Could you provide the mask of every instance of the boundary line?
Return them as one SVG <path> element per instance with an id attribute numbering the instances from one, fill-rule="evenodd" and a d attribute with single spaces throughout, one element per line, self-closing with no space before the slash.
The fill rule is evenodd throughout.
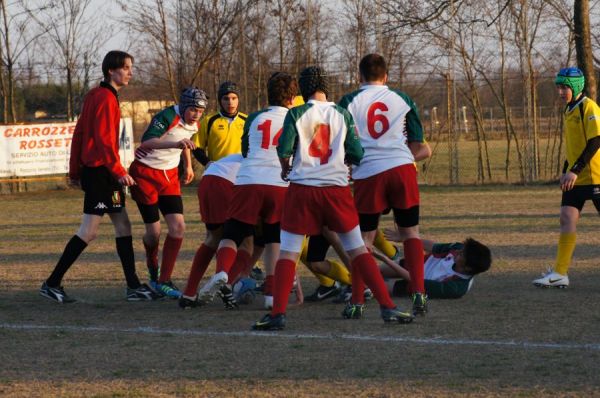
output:
<path id="1" fill-rule="evenodd" d="M 61 331 L 116 334 L 125 333 L 154 335 L 163 334 L 170 334 L 182 336 L 237 337 L 277 338 L 284 339 L 365 341 L 396 343 L 406 343 L 426 345 L 459 346 L 481 346 L 502 347 L 522 349 L 584 350 L 600 351 L 600 343 L 560 343 L 496 340 L 481 340 L 434 338 L 421 338 L 401 336 L 384 336 L 328 333 L 329 334 L 314 334 L 298 333 L 294 334 L 282 332 L 228 331 L 195 330 L 183 329 L 166 329 L 150 327 L 120 328 L 90 326 L 58 325 L 13 324 L 7 323 L 0 323 L 0 329 L 31 331 Z"/>

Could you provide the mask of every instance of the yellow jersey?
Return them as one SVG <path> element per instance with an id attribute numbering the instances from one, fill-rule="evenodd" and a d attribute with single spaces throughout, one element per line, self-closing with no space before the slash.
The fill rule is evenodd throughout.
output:
<path id="1" fill-rule="evenodd" d="M 565 134 L 566 148 L 566 153 L 569 169 L 574 165 L 583 152 L 589 140 L 600 135 L 600 107 L 592 100 L 584 96 L 578 104 L 571 108 L 567 107 L 564 114 L 564 125 L 563 130 Z M 581 171 L 578 175 L 575 185 L 600 185 L 600 151 L 597 151 L 590 161 Z"/>
<path id="2" fill-rule="evenodd" d="M 192 140 L 197 148 L 205 150 L 207 156 L 210 161 L 215 161 L 229 155 L 241 153 L 241 140 L 243 133 L 244 125 L 247 118 L 246 114 L 240 112 L 232 119 L 224 116 L 219 112 L 213 112 L 202 119 L 198 132 L 192 136 Z"/>

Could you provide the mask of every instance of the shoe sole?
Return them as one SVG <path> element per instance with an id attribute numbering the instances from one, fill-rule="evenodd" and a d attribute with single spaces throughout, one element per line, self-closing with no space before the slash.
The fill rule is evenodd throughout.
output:
<path id="1" fill-rule="evenodd" d="M 198 293 L 198 301 L 205 304 L 213 301 L 215 296 L 220 288 L 226 284 L 225 280 L 221 279 L 220 278 L 208 286 L 204 286 Z M 210 284 L 210 280 L 209 283 Z"/>
<path id="2" fill-rule="evenodd" d="M 564 289 L 568 287 L 568 285 L 548 285 L 540 283 L 533 283 L 534 286 L 542 288 L 555 288 Z"/>
<path id="3" fill-rule="evenodd" d="M 427 314 L 428 310 L 429 309 L 423 309 L 419 308 L 417 309 L 413 309 L 413 315 L 418 316 L 425 316 Z"/>
<path id="4" fill-rule="evenodd" d="M 393 323 L 408 324 L 413 322 L 414 318 L 415 317 L 399 317 L 395 318 L 389 318 L 387 319 L 383 318 L 384 323 Z"/>

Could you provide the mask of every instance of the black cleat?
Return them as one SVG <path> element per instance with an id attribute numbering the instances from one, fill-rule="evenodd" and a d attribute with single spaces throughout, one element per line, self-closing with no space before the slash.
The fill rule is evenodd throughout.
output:
<path id="1" fill-rule="evenodd" d="M 162 296 L 158 294 L 146 284 L 141 284 L 137 289 L 133 289 L 128 287 L 126 291 L 126 297 L 127 301 L 153 301 L 158 299 L 162 297 Z"/>
<path id="2" fill-rule="evenodd" d="M 362 318 L 364 311 L 364 305 L 362 304 L 356 304 L 348 303 L 342 312 L 342 314 L 343 318 L 348 319 L 358 319 Z"/>
<path id="3" fill-rule="evenodd" d="M 404 324 L 412 322 L 414 318 L 411 314 L 401 311 L 397 308 L 381 308 L 381 316 L 385 323 L 394 322 L 402 323 Z"/>
<path id="4" fill-rule="evenodd" d="M 238 309 L 238 305 L 237 302 L 234 297 L 231 289 L 228 285 L 224 285 L 219 289 L 218 293 L 217 293 L 224 303 L 225 309 L 230 310 Z"/>
<path id="5" fill-rule="evenodd" d="M 181 309 L 189 309 L 197 307 L 201 305 L 201 304 L 198 300 L 198 296 L 190 297 L 183 295 L 178 299 L 178 304 Z"/>
<path id="6" fill-rule="evenodd" d="M 414 315 L 418 315 L 423 316 L 428 312 L 427 295 L 420 293 L 416 293 L 412 295 L 413 306 L 412 309 Z"/>
<path id="7" fill-rule="evenodd" d="M 41 287 L 39 292 L 42 296 L 59 303 L 64 304 L 76 302 L 77 300 L 67 295 L 62 286 L 56 287 L 52 287 L 48 286 L 46 282 L 44 282 Z"/>
<path id="8" fill-rule="evenodd" d="M 274 330 L 281 330 L 285 328 L 286 318 L 285 314 L 278 314 L 272 317 L 271 314 L 267 314 L 260 320 L 254 323 L 252 327 L 253 330 L 267 331 Z"/>
<path id="9" fill-rule="evenodd" d="M 314 293 L 306 297 L 305 296 L 305 301 L 310 302 L 318 302 L 334 296 L 339 294 L 340 290 L 339 286 L 336 281 L 332 286 L 328 287 L 321 285 L 318 286 Z"/>

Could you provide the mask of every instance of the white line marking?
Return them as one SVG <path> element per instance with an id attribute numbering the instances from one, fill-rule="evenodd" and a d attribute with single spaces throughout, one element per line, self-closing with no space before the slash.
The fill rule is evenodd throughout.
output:
<path id="1" fill-rule="evenodd" d="M 478 340 L 435 338 L 422 338 L 395 336 L 358 335 L 350 334 L 293 334 L 281 332 L 266 332 L 244 331 L 237 332 L 227 331 L 194 330 L 178 329 L 165 329 L 150 327 L 122 328 L 100 327 L 93 326 L 55 325 L 13 324 L 4 323 L 0 325 L 0 329 L 23 330 L 29 331 L 42 330 L 105 333 L 162 334 L 169 334 L 185 336 L 244 337 L 255 337 L 318 340 L 341 340 L 420 344 L 424 345 L 489 346 L 534 349 L 571 349 L 600 351 L 600 343 L 558 343 L 491 340 Z"/>

